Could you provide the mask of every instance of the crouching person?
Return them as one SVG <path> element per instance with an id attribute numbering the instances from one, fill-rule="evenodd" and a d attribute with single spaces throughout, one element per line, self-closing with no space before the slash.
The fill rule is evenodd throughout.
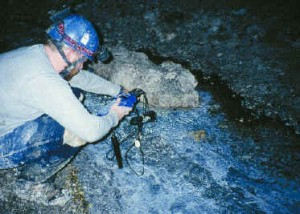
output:
<path id="1" fill-rule="evenodd" d="M 119 106 L 117 101 L 105 116 L 99 116 L 90 114 L 73 92 L 71 87 L 75 87 L 85 91 L 114 96 L 120 92 L 120 86 L 112 83 L 90 72 L 82 70 L 83 64 L 88 60 L 93 61 L 100 48 L 97 32 L 89 21 L 78 15 L 71 14 L 51 26 L 47 31 L 50 40 L 45 44 L 38 44 L 28 47 L 23 47 L 0 55 L 0 101 L 1 105 L 0 112 L 0 169 L 5 169 L 26 166 L 27 177 L 33 180 L 45 180 L 63 166 L 87 143 L 99 140 L 118 124 L 121 119 L 130 112 L 132 108 Z"/>

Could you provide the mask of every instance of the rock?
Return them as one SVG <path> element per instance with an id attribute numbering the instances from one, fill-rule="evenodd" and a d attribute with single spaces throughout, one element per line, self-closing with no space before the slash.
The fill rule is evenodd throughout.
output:
<path id="1" fill-rule="evenodd" d="M 195 107 L 199 106 L 199 96 L 195 88 L 197 85 L 197 81 L 193 75 L 179 64 L 168 61 L 158 65 L 152 63 L 144 53 L 134 52 L 119 46 L 111 49 L 114 59 L 110 64 L 100 64 L 94 65 L 95 72 L 101 76 L 113 82 L 121 85 L 129 90 L 136 88 L 141 88 L 147 93 L 147 97 L 150 105 L 161 107 Z"/>
<path id="2" fill-rule="evenodd" d="M 18 180 L 18 182 L 16 182 L 16 194 L 20 199 L 36 202 L 42 204 L 46 206 L 50 205 L 63 206 L 70 200 L 71 200 L 71 194 L 68 189 L 64 189 L 60 190 L 55 188 L 55 186 L 51 183 L 33 183 L 28 181 Z"/>

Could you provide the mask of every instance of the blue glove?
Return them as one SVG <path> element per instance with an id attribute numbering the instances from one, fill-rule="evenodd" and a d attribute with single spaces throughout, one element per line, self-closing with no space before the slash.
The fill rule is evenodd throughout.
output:
<path id="1" fill-rule="evenodd" d="M 135 106 L 134 105 L 137 101 L 137 97 L 134 95 L 130 93 L 125 93 L 123 92 L 119 94 L 118 97 L 118 98 L 122 99 L 121 100 L 119 104 L 119 106 L 131 107 Z"/>

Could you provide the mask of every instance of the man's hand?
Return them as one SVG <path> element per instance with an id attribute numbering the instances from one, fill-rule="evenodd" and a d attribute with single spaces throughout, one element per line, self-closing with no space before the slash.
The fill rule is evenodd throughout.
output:
<path id="1" fill-rule="evenodd" d="M 120 104 L 119 106 L 121 100 L 119 97 L 115 103 L 114 103 L 110 109 L 110 111 L 113 111 L 117 113 L 119 121 L 120 120 L 124 117 L 124 116 L 129 114 L 132 109 L 131 107 L 120 106 Z"/>
<path id="2" fill-rule="evenodd" d="M 82 146 L 86 144 L 86 142 L 81 139 L 77 136 L 72 133 L 66 129 L 65 129 L 63 137 L 63 144 L 66 144 L 72 147 L 77 147 Z"/>

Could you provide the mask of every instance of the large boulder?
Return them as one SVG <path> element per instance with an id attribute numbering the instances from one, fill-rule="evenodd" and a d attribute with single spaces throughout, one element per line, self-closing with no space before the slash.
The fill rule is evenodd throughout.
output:
<path id="1" fill-rule="evenodd" d="M 136 88 L 141 88 L 146 92 L 149 103 L 151 105 L 159 107 L 197 107 L 199 104 L 199 96 L 195 88 L 197 85 L 197 81 L 193 75 L 179 64 L 168 61 L 158 65 L 152 63 L 144 53 L 129 51 L 123 47 L 115 47 L 111 49 L 114 60 L 108 64 L 103 64 L 99 63 L 93 66 L 96 73 L 105 78 L 124 87 L 129 90 Z"/>

